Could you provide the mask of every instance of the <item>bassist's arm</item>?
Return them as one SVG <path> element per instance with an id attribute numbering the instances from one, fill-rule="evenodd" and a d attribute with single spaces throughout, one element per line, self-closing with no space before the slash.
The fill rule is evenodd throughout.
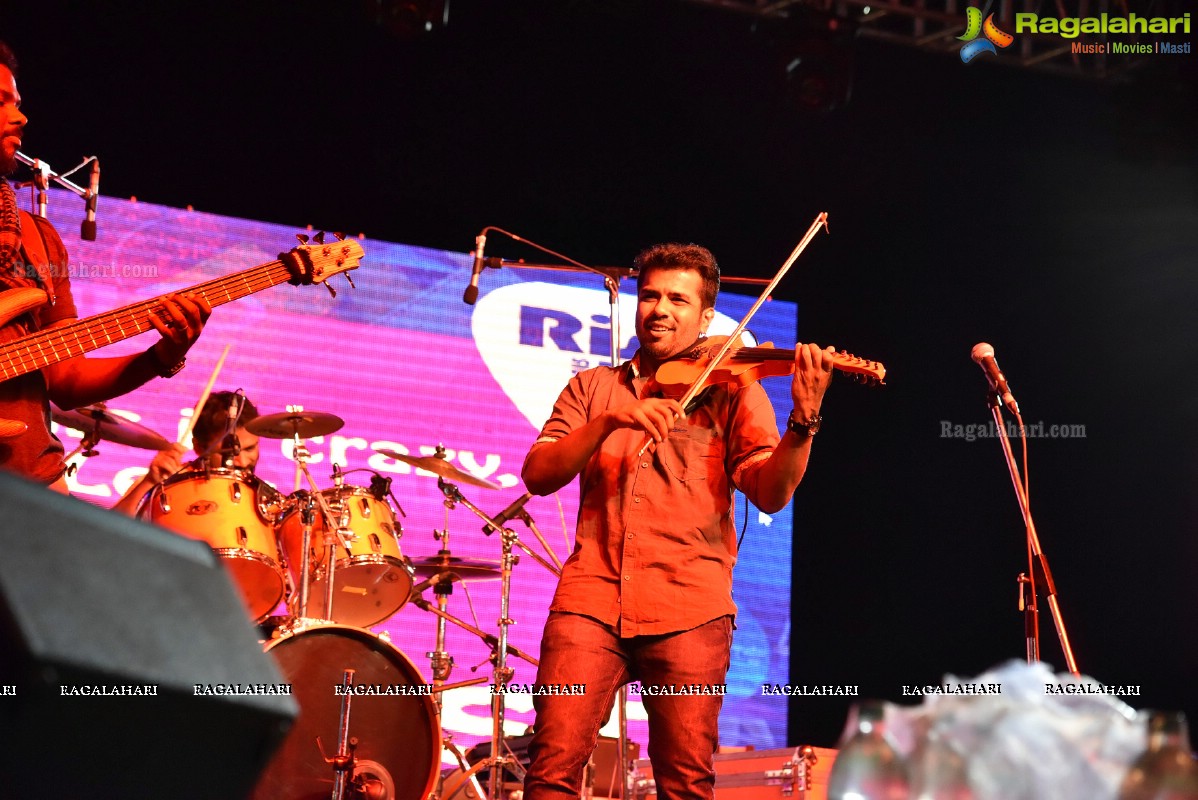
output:
<path id="1" fill-rule="evenodd" d="M 123 395 L 141 386 L 154 377 L 163 374 L 182 359 L 198 337 L 211 312 L 209 303 L 200 295 L 184 294 L 164 297 L 161 309 L 150 313 L 150 322 L 163 337 L 147 351 L 136 355 L 102 358 L 75 357 L 47 367 L 43 370 L 49 386 L 50 399 L 63 410 L 77 408 Z M 75 320 L 62 320 L 54 326 L 68 324 Z"/>

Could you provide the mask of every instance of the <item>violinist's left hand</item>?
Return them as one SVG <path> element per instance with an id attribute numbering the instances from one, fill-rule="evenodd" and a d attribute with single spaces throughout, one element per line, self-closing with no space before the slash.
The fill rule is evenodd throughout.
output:
<path id="1" fill-rule="evenodd" d="M 814 343 L 795 345 L 795 367 L 791 390 L 794 407 L 794 419 L 802 421 L 812 420 L 819 414 L 824 394 L 831 380 L 835 350 L 830 346 L 822 350 Z"/>

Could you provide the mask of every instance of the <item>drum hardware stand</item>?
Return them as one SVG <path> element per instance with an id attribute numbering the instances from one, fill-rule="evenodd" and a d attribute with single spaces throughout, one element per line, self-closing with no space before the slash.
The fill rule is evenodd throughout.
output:
<path id="1" fill-rule="evenodd" d="M 454 756 L 464 774 L 469 774 L 464 780 L 469 783 L 480 800 L 485 800 L 486 796 L 484 791 L 477 778 L 476 772 L 470 775 L 470 767 L 460 749 L 452 740 L 452 734 L 446 734 L 442 741 L 442 745 Z M 442 797 L 442 782 L 438 781 L 436 793 L 437 798 Z"/>
<path id="2" fill-rule="evenodd" d="M 315 502 L 310 494 L 303 503 L 300 511 L 302 528 L 301 567 L 299 602 L 297 614 L 298 619 L 306 619 L 310 592 L 309 587 L 311 568 L 311 561 L 310 554 L 312 530 L 315 517 Z"/>
<path id="3" fill-rule="evenodd" d="M 498 647 L 499 639 L 494 635 L 488 633 L 449 613 L 443 612 L 431 603 L 421 597 L 413 595 L 409 602 L 423 610 L 438 616 L 443 616 L 447 621 L 477 637 L 494 650 Z M 509 643 L 506 646 L 506 653 L 522 660 L 533 666 L 539 666 L 539 662 L 534 656 Z M 444 690 L 481 683 L 483 681 L 473 680 L 444 686 Z M 494 660 L 488 657 L 487 661 Z"/>
<path id="4" fill-rule="evenodd" d="M 560 578 L 563 565 L 540 531 L 531 515 L 527 510 L 526 506 L 522 505 L 510 519 L 520 519 L 532 532 L 552 561 L 554 566 L 551 566 L 535 553 L 517 542 L 524 551 Z M 488 535 L 494 532 L 492 528 L 484 527 L 483 532 Z M 516 535 L 506 528 L 502 528 L 504 535 Z"/>
<path id="5" fill-rule="evenodd" d="M 102 419 L 96 418 L 93 427 L 85 433 L 76 449 L 62 459 L 67 463 L 75 456 L 81 454 L 84 459 L 100 455 L 99 451 L 94 448 L 102 438 L 100 431 L 102 423 Z M 71 463 L 67 470 L 68 474 L 74 475 L 79 469 L 79 463 Z"/>
<path id="6" fill-rule="evenodd" d="M 323 619 L 332 621 L 336 546 L 340 545 L 349 556 L 353 555 L 348 543 L 341 517 L 335 517 L 327 501 L 319 490 L 307 464 L 311 455 L 296 430 L 293 434 L 293 458 L 297 466 L 297 470 L 305 476 L 312 490 L 308 498 L 320 506 L 321 516 L 325 520 L 326 568 L 327 581 Z M 311 523 L 304 527 L 303 536 L 306 546 L 302 555 L 301 575 L 310 575 L 311 545 Z M 301 603 L 298 616 L 300 620 L 307 619 L 307 605 L 308 593 L 306 583 L 301 588 Z M 340 468 L 335 464 L 334 479 L 336 486 L 341 486 Z"/>
<path id="7" fill-rule="evenodd" d="M 493 663 L 493 683 L 492 710 L 493 724 L 489 797 L 498 800 L 505 767 L 512 765 L 519 767 L 518 761 L 499 751 L 504 744 L 505 696 L 504 689 L 514 674 L 514 669 L 506 665 L 508 627 L 516 622 L 509 617 L 511 578 L 512 569 L 519 559 L 512 551 L 513 537 L 503 535 L 502 540 L 503 546 L 501 562 L 501 593 L 500 616 L 498 621 L 499 635 Z"/>
<path id="8" fill-rule="evenodd" d="M 448 597 L 453 591 L 452 573 L 442 572 L 432 578 L 434 592 L 438 611 L 435 643 L 433 651 L 426 653 L 426 657 L 430 659 L 434 687 L 441 687 L 448 679 L 454 665 L 454 659 L 445 649 Z M 440 531 L 434 531 L 434 536 L 442 543 L 437 555 L 448 558 L 450 554 L 449 541 L 449 526 Z M 434 689 L 437 712 L 440 716 L 442 708 L 442 698 L 440 693 Z M 420 594 L 414 587 L 413 596 Z"/>
<path id="9" fill-rule="evenodd" d="M 438 486 L 446 497 L 447 505 L 462 504 L 484 521 L 489 528 L 502 531 L 504 552 L 509 552 L 513 544 L 517 546 L 532 558 L 559 578 L 561 574 L 560 569 L 552 565 L 543 557 L 521 542 L 515 532 L 494 521 L 483 511 L 464 497 L 455 485 L 439 477 Z M 536 533 L 539 540 L 544 544 L 545 540 L 533 526 L 531 516 L 523 509 L 516 515 L 525 521 Z M 504 601 L 506 602 L 506 589 Z"/>
<path id="10" fill-rule="evenodd" d="M 333 520 L 331 515 L 325 517 L 328 522 L 324 538 L 326 582 L 324 604 L 326 618 L 333 619 L 333 610 L 335 586 L 336 556 L 336 545 L 339 541 L 345 549 L 348 555 L 352 557 L 352 552 L 347 543 L 354 540 L 355 536 L 349 526 L 349 509 L 347 501 L 342 500 L 339 514 L 336 518 L 336 525 L 331 524 Z M 333 474 L 334 490 L 339 498 L 344 481 L 339 465 L 333 463 Z M 323 501 L 323 493 L 318 493 Z M 326 501 L 325 507 L 329 507 Z"/>
<path id="11" fill-rule="evenodd" d="M 511 549 L 517 538 L 513 535 L 504 535 L 503 540 L 503 557 L 501 563 L 502 590 L 498 637 L 493 636 L 447 613 L 442 607 L 446 599 L 446 594 L 438 594 L 438 608 L 413 592 L 411 603 L 476 635 L 493 649 L 490 659 L 492 666 L 492 714 L 493 724 L 490 754 L 467 770 L 462 779 L 471 781 L 481 769 L 490 768 L 489 797 L 498 800 L 504 769 L 509 768 L 517 774 L 524 771 L 516 758 L 502 753 L 505 703 L 503 689 L 510 680 L 515 671 L 507 665 L 506 657 L 509 653 L 535 666 L 539 666 L 539 661 L 508 643 L 506 630 L 516 622 L 509 617 L 512 567 L 519 561 Z M 476 506 L 465 499 L 455 485 L 439 478 L 437 483 L 446 497 L 446 507 L 452 509 L 459 501 L 493 528 L 505 530 Z M 443 642 L 443 623 L 438 623 L 438 639 Z M 487 679 L 460 683 L 459 685 L 479 684 Z M 451 685 L 445 684 L 433 690 L 446 691 Z M 529 554 L 545 564 L 534 552 Z M 433 658 L 438 654 L 430 652 L 429 657 Z M 439 576 L 437 584 L 445 582 Z"/>
<path id="12" fill-rule="evenodd" d="M 354 669 L 345 669 L 343 675 L 343 681 L 341 685 L 344 690 L 338 728 L 338 750 L 331 762 L 334 770 L 334 786 L 330 800 L 344 800 L 347 779 L 347 775 L 352 773 L 357 740 L 350 744 L 349 733 L 349 725 L 352 696 L 348 689 L 352 686 L 354 673 Z"/>

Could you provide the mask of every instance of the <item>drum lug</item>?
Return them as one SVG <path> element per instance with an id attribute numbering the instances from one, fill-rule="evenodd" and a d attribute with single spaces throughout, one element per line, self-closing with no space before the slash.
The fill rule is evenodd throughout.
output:
<path id="1" fill-rule="evenodd" d="M 359 500 L 361 516 L 365 519 L 371 519 L 371 509 L 368 500 L 365 498 L 360 498 Z"/>
<path id="2" fill-rule="evenodd" d="M 171 511 L 171 507 L 165 490 L 159 491 L 158 498 L 157 497 L 159 508 L 163 514 L 169 514 Z"/>
<path id="3" fill-rule="evenodd" d="M 231 488 L 231 498 L 234 503 L 239 503 L 241 499 L 241 486 L 240 482 L 233 481 Z"/>

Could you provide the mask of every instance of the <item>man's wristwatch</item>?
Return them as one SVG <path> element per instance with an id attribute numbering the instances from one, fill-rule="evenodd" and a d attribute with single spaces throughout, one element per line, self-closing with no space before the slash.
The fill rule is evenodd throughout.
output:
<path id="1" fill-rule="evenodd" d="M 157 376 L 164 378 L 171 378 L 183 369 L 186 363 L 185 357 L 179 359 L 176 363 L 168 365 L 163 363 L 158 354 L 156 347 L 151 347 L 148 352 L 151 359 L 155 367 Z"/>
<path id="2" fill-rule="evenodd" d="M 789 431 L 800 437 L 810 437 L 815 435 L 820 429 L 822 421 L 822 416 L 817 414 L 810 421 L 804 422 L 796 421 L 793 408 L 788 417 L 786 426 Z"/>

